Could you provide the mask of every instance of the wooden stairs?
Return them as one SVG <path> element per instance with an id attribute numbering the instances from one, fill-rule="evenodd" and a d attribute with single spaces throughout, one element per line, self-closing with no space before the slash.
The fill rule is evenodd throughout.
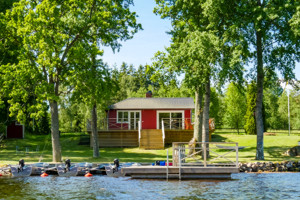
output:
<path id="1" fill-rule="evenodd" d="M 143 129 L 145 130 L 141 130 L 140 146 L 139 146 L 140 148 L 149 150 L 152 149 L 164 149 L 164 143 L 162 135 L 162 130 L 160 129 Z"/>

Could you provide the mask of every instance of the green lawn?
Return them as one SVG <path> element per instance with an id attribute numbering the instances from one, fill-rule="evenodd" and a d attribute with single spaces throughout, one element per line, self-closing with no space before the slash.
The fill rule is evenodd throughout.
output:
<path id="1" fill-rule="evenodd" d="M 92 149 L 86 145 L 78 145 L 80 138 L 80 134 L 76 133 L 69 133 L 67 134 L 63 133 L 61 139 L 62 153 L 63 159 L 69 158 L 73 162 L 88 162 L 103 163 L 112 162 L 114 158 L 119 158 L 121 162 L 153 162 L 156 160 L 166 160 L 166 150 L 141 150 L 138 148 L 100 148 L 100 158 L 92 158 Z M 51 138 L 49 134 L 48 136 L 32 135 L 26 134 L 26 139 L 9 139 L 5 141 L 5 147 L 0 149 L 0 164 L 15 164 L 19 159 L 24 158 L 26 162 L 30 163 L 37 162 L 52 162 Z M 292 134 L 291 136 L 287 136 L 287 134 L 278 134 L 275 136 L 265 136 L 264 142 L 265 152 L 265 161 L 273 161 L 294 160 L 298 158 L 284 156 L 283 153 L 290 148 L 297 145 L 300 140 L 300 136 L 297 134 Z M 226 132 L 222 131 L 218 131 L 212 135 L 213 142 L 238 142 L 240 146 L 245 146 L 246 148 L 239 151 L 239 162 L 255 162 L 256 142 L 256 136 L 250 135 L 237 135 L 235 131 L 230 131 L 226 130 Z M 172 148 L 168 146 L 169 154 L 172 154 Z M 16 152 L 16 146 L 18 145 L 21 152 Z M 26 146 L 30 150 L 26 154 Z M 36 150 L 39 145 L 39 149 L 37 152 Z"/>
<path id="2" fill-rule="evenodd" d="M 265 161 L 275 161 L 294 160 L 298 158 L 286 156 L 282 154 L 290 148 L 298 145 L 298 141 L 300 141 L 300 135 L 294 135 L 288 136 L 285 134 L 278 134 L 275 136 L 264 136 L 264 151 Z M 225 142 L 238 142 L 239 146 L 244 146 L 247 147 L 239 151 L 239 162 L 255 162 L 256 148 L 256 135 L 248 135 L 226 134 L 213 134 L 212 141 Z"/>

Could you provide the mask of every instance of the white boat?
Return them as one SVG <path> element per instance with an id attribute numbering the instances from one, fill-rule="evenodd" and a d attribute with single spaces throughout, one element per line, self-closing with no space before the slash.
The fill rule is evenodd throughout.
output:
<path id="1" fill-rule="evenodd" d="M 112 177 L 120 177 L 124 175 L 121 173 L 121 167 L 118 167 L 116 170 L 115 166 L 111 165 L 107 165 L 109 166 L 105 166 L 105 169 L 107 176 Z"/>
<path id="2" fill-rule="evenodd" d="M 11 171 L 13 177 L 26 177 L 31 175 L 32 170 L 32 166 L 28 165 L 25 165 L 21 171 L 19 168 L 19 166 L 12 166 L 10 167 Z"/>
<path id="3" fill-rule="evenodd" d="M 77 176 L 78 172 L 78 167 L 73 165 L 69 167 L 71 168 L 67 169 L 65 165 L 58 165 L 56 166 L 58 173 L 58 175 L 61 176 Z"/>
<path id="4" fill-rule="evenodd" d="M 105 169 L 107 176 L 114 177 L 120 177 L 125 175 L 123 174 L 121 169 L 126 167 L 135 166 L 142 166 L 138 163 L 123 163 L 125 164 L 121 164 L 116 170 L 116 166 L 115 165 L 111 165 L 105 166 Z"/>

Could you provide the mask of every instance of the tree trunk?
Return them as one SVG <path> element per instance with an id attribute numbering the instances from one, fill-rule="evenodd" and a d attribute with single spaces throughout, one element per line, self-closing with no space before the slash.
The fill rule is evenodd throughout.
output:
<path id="1" fill-rule="evenodd" d="M 236 125 L 238 136 L 239 134 L 239 123 L 237 121 Z"/>
<path id="2" fill-rule="evenodd" d="M 195 92 L 195 116 L 194 133 L 194 138 L 197 139 L 197 142 L 200 142 L 202 138 L 202 117 L 203 119 L 202 105 L 203 95 L 202 88 L 198 87 Z"/>
<path id="3" fill-rule="evenodd" d="M 256 31 L 256 39 L 257 59 L 257 94 L 255 114 L 256 120 L 257 141 L 256 156 L 256 160 L 264 160 L 264 154 L 263 135 L 264 131 L 263 116 L 262 110 L 263 100 L 263 84 L 264 78 L 263 63 L 262 42 L 262 32 L 260 31 Z M 259 6 L 261 6 L 260 0 L 257 0 Z"/>
<path id="4" fill-rule="evenodd" d="M 59 125 L 58 110 L 58 106 L 57 101 L 50 101 L 51 117 L 51 130 L 52 142 L 53 162 L 60 162 L 62 161 L 61 156 L 61 149 L 59 137 Z"/>
<path id="5" fill-rule="evenodd" d="M 210 92 L 211 94 L 210 87 L 210 78 L 209 76 L 206 84 L 205 87 L 204 109 L 203 114 L 203 123 L 202 142 L 209 142 L 209 115 L 210 97 Z M 207 150 L 207 154 L 206 152 L 207 157 L 209 157 L 209 151 Z M 207 149 L 209 148 L 209 147 L 208 143 L 206 146 Z"/>
<path id="6" fill-rule="evenodd" d="M 98 138 L 97 123 L 97 119 L 96 104 L 94 104 L 92 108 L 92 120 L 91 124 L 92 132 L 93 151 L 93 157 L 99 157 L 99 149 Z"/>

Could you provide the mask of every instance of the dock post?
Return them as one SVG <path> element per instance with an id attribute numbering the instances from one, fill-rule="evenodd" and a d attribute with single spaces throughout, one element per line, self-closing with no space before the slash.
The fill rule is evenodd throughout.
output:
<path id="1" fill-rule="evenodd" d="M 204 142 L 203 146 L 204 160 L 204 167 L 207 167 L 207 157 L 206 146 L 206 142 Z"/>
<path id="2" fill-rule="evenodd" d="M 179 145 L 179 180 L 181 180 L 181 148 Z"/>
<path id="3" fill-rule="evenodd" d="M 167 150 L 167 162 L 166 175 L 166 179 L 168 182 L 168 173 L 169 161 L 168 148 Z"/>
<path id="4" fill-rule="evenodd" d="M 236 167 L 240 166 L 239 165 L 238 160 L 238 143 L 236 143 Z"/>

